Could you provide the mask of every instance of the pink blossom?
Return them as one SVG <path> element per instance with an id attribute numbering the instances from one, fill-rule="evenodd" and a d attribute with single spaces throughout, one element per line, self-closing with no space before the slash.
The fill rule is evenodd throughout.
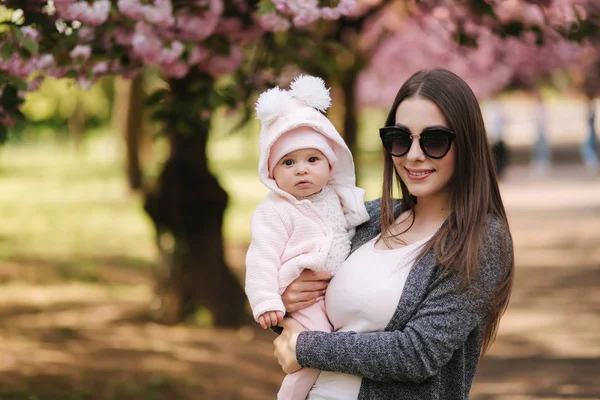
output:
<path id="1" fill-rule="evenodd" d="M 211 117 L 213 113 L 212 110 L 205 109 L 200 112 L 200 114 L 201 118 L 205 120 L 209 120 Z"/>
<path id="2" fill-rule="evenodd" d="M 142 6 L 139 0 L 118 0 L 117 5 L 120 12 L 124 15 L 134 20 L 138 20 L 142 19 L 144 14 Z"/>
<path id="3" fill-rule="evenodd" d="M 573 4 L 573 0 L 553 0 L 551 6 L 546 9 L 546 14 L 549 20 L 552 24 L 567 27 L 578 22 L 575 14 L 575 10 Z"/>
<path id="4" fill-rule="evenodd" d="M 124 27 L 117 27 L 114 31 L 114 36 L 116 43 L 117 43 L 122 46 L 126 47 L 131 46 L 133 40 L 134 34 L 134 32 Z"/>
<path id="5" fill-rule="evenodd" d="M 216 34 L 221 35 L 228 39 L 231 42 L 241 42 L 245 43 L 254 41 L 260 38 L 264 34 L 264 30 L 258 25 L 254 25 L 248 28 L 244 28 L 242 20 L 238 18 L 222 18 L 214 32 Z"/>
<path id="6" fill-rule="evenodd" d="M 259 24 L 249 26 L 240 33 L 239 41 L 243 43 L 253 42 L 259 40 L 265 34 L 265 30 Z"/>
<path id="7" fill-rule="evenodd" d="M 355 0 L 341 0 L 336 8 L 340 11 L 341 15 L 354 15 L 358 8 L 357 5 L 357 1 Z"/>
<path id="8" fill-rule="evenodd" d="M 80 88 L 84 90 L 88 90 L 91 89 L 94 83 L 95 82 L 91 79 L 84 77 L 79 77 L 77 78 L 76 79 L 76 83 Z"/>
<path id="9" fill-rule="evenodd" d="M 39 75 L 27 82 L 27 92 L 30 92 L 37 91 L 41 85 L 44 79 L 44 75 Z"/>
<path id="10" fill-rule="evenodd" d="M 224 8 L 222 0 L 211 0 L 209 1 L 203 1 L 197 5 L 206 6 L 206 11 L 200 13 L 196 12 L 193 15 L 188 9 L 182 9 L 176 17 L 176 26 L 181 32 L 181 40 L 199 41 L 203 40 L 212 34 L 217 26 L 221 17 Z"/>
<path id="11" fill-rule="evenodd" d="M 288 0 L 287 4 L 289 11 L 293 16 L 293 21 L 296 26 L 302 26 L 310 24 L 319 19 L 321 14 L 318 4 L 318 0 Z"/>
<path id="12" fill-rule="evenodd" d="M 173 12 L 172 5 L 170 0 L 154 0 L 154 5 L 146 5 L 142 6 L 143 15 L 147 22 L 149 22 L 159 27 L 164 28 L 172 26 L 174 24 L 175 20 L 173 16 Z"/>
<path id="13" fill-rule="evenodd" d="M 287 31 L 291 27 L 291 23 L 286 19 L 279 15 L 273 12 L 273 13 L 266 14 L 259 17 L 259 23 L 265 30 L 270 31 L 276 32 Z"/>
<path id="14" fill-rule="evenodd" d="M 7 71 L 11 75 L 23 79 L 29 76 L 34 70 L 34 62 L 30 62 L 22 59 L 17 53 L 13 53 L 10 59 L 7 61 L 0 59 L 0 69 Z"/>
<path id="15" fill-rule="evenodd" d="M 194 46 L 192 49 L 188 58 L 188 63 L 191 65 L 195 65 L 200 63 L 205 60 L 208 56 L 208 51 L 203 47 L 198 46 Z"/>
<path id="16" fill-rule="evenodd" d="M 233 2 L 235 6 L 242 14 L 246 14 L 248 11 L 248 5 L 246 1 L 244 0 L 233 0 Z"/>
<path id="17" fill-rule="evenodd" d="M 92 41 L 95 37 L 95 33 L 94 29 L 88 26 L 84 26 L 77 30 L 78 34 L 78 38 L 80 42 L 87 43 Z"/>
<path id="18" fill-rule="evenodd" d="M 53 66 L 55 67 L 51 67 L 46 70 L 46 75 L 56 78 L 64 78 L 70 69 L 69 67 L 63 67 Z"/>
<path id="19" fill-rule="evenodd" d="M 333 20 L 337 19 L 341 16 L 341 12 L 339 10 L 332 8 L 325 8 L 321 10 L 321 16 L 325 19 Z"/>
<path id="20" fill-rule="evenodd" d="M 126 79 L 133 79 L 140 73 L 140 69 L 138 68 L 121 68 L 120 73 L 121 76 Z"/>
<path id="21" fill-rule="evenodd" d="M 107 73 L 109 70 L 109 66 L 107 62 L 96 62 L 92 68 L 92 72 L 96 75 L 99 75 Z"/>
<path id="22" fill-rule="evenodd" d="M 87 61 L 89 58 L 91 54 L 92 50 L 90 46 L 88 45 L 77 45 L 71 50 L 70 55 L 72 59 L 80 61 Z"/>
<path id="23" fill-rule="evenodd" d="M 242 20 L 238 18 L 222 18 L 219 22 L 217 27 L 214 32 L 217 34 L 222 34 L 227 36 L 230 35 L 234 36 L 242 30 Z"/>
<path id="24" fill-rule="evenodd" d="M 64 1 L 55 2 L 56 9 L 60 16 L 66 20 L 70 21 L 74 21 L 76 20 L 92 26 L 98 26 L 104 24 L 108 19 L 111 7 L 111 4 L 109 0 L 95 0 L 91 5 L 86 1 L 75 1 L 71 3 Z"/>
<path id="25" fill-rule="evenodd" d="M 152 28 L 144 22 L 138 22 L 136 25 L 136 30 L 132 40 L 132 44 L 133 52 L 147 63 L 155 65 L 160 62 L 161 56 L 162 43 L 160 39 L 156 37 Z"/>
<path id="26" fill-rule="evenodd" d="M 165 64 L 161 65 L 163 73 L 168 77 L 175 78 L 182 78 L 187 75 L 189 70 L 189 66 L 182 62 L 173 62 L 175 63 Z"/>
<path id="27" fill-rule="evenodd" d="M 286 13 L 290 11 L 288 6 L 286 5 L 284 1 L 280 1 L 274 0 L 273 2 L 277 11 L 281 13 Z"/>
<path id="28" fill-rule="evenodd" d="M 226 55 L 216 54 L 211 57 L 208 61 L 201 64 L 201 68 L 213 77 L 217 77 L 221 75 L 229 73 L 235 70 L 240 64 L 243 58 L 243 54 L 237 45 L 230 48 L 230 54 Z"/>
<path id="29" fill-rule="evenodd" d="M 5 127 L 10 127 L 14 126 L 15 122 L 15 121 L 8 112 L 6 112 L 0 105 L 0 125 L 4 126 Z"/>
<path id="30" fill-rule="evenodd" d="M 330 7 L 325 7 L 321 9 L 321 17 L 325 19 L 335 20 L 336 19 L 343 15 L 351 15 L 355 12 L 356 8 L 356 0 L 340 0 L 337 6 L 332 8 Z"/>
<path id="31" fill-rule="evenodd" d="M 32 40 L 37 41 L 39 37 L 39 32 L 34 28 L 30 26 L 24 26 L 20 28 L 20 30 L 24 37 Z"/>
<path id="32" fill-rule="evenodd" d="M 321 18 L 327 18 L 331 19 L 336 18 L 343 14 L 348 14 L 354 10 L 355 0 L 341 0 L 339 4 L 333 8 L 328 7 L 320 8 L 318 0 L 273 0 L 276 12 L 261 16 L 261 25 L 267 29 L 274 30 L 283 30 L 290 29 L 283 22 L 275 18 L 275 14 L 284 19 L 291 18 L 295 26 L 304 26 L 312 23 Z"/>
<path id="33" fill-rule="evenodd" d="M 182 43 L 178 41 L 173 41 L 170 48 L 165 48 L 161 50 L 160 62 L 163 64 L 172 64 L 182 56 L 184 49 L 184 47 Z"/>
<path id="34" fill-rule="evenodd" d="M 51 54 L 44 54 L 42 55 L 34 58 L 36 64 L 35 69 L 41 71 L 48 69 L 55 65 L 55 59 L 53 55 Z"/>

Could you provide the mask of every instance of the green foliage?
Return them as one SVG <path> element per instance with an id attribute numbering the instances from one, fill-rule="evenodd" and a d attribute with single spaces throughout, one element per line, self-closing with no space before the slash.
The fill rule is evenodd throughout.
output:
<path id="1" fill-rule="evenodd" d="M 0 144 L 4 143 L 8 137 L 8 127 L 12 124 L 8 121 L 21 120 L 22 118 L 22 114 L 19 108 L 23 102 L 22 98 L 18 96 L 18 92 L 23 89 L 24 82 L 15 79 L 9 76 L 4 72 L 0 70 L 0 88 L 4 87 L 0 93 Z M 5 120 L 2 118 L 8 118 Z"/>
<path id="2" fill-rule="evenodd" d="M 257 10 L 258 15 L 265 15 L 275 11 L 276 10 L 275 6 L 271 0 L 260 0 L 258 4 L 258 12 Z"/>
<path id="3" fill-rule="evenodd" d="M 112 84 L 112 79 L 108 78 L 95 84 L 90 90 L 82 90 L 72 81 L 68 79 L 62 79 L 46 78 L 37 91 L 27 93 L 21 109 L 24 119 L 12 130 L 15 137 L 20 137 L 30 127 L 49 126 L 58 133 L 67 131 L 68 121 L 76 111 L 77 107 L 80 107 L 84 117 L 86 127 L 90 128 L 106 124 L 111 114 L 112 98 L 109 88 Z"/>
<path id="4" fill-rule="evenodd" d="M 582 19 L 576 9 L 575 15 L 578 20 L 569 27 L 558 27 L 557 30 L 562 36 L 570 40 L 582 43 L 587 39 L 589 39 L 597 44 L 600 39 L 600 16 L 597 15 L 595 20 L 587 19 L 586 20 Z"/>
<path id="5" fill-rule="evenodd" d="M 243 116 L 233 130 L 237 129 L 250 119 L 250 111 L 249 98 L 254 93 L 255 87 L 251 84 L 240 84 L 244 79 L 244 73 L 238 71 L 234 77 L 225 77 L 217 79 L 196 69 L 182 79 L 171 79 L 167 81 L 160 87 L 152 89 L 150 94 L 145 98 L 145 105 L 151 109 L 151 119 L 161 125 L 163 133 L 174 133 L 180 135 L 207 134 L 215 111 L 225 107 L 231 109 L 239 108 L 242 112 Z"/>

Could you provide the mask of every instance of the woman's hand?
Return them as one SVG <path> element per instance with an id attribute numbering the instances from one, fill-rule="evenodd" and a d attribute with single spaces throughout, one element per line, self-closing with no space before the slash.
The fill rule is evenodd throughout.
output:
<path id="1" fill-rule="evenodd" d="M 283 371 L 288 374 L 293 373 L 301 369 L 301 367 L 296 358 L 296 345 L 299 333 L 305 330 L 300 323 L 291 318 L 284 318 L 282 322 L 278 325 L 283 328 L 283 332 L 274 341 L 275 350 L 274 353 Z"/>
<path id="2" fill-rule="evenodd" d="M 301 272 L 298 278 L 291 283 L 282 294 L 282 299 L 287 312 L 294 312 L 314 304 L 322 298 L 325 294 L 331 275 L 328 271 L 315 271 L 306 269 Z"/>

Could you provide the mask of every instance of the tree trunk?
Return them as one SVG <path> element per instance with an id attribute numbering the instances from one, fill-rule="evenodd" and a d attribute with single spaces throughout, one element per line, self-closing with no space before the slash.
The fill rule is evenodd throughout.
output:
<path id="1" fill-rule="evenodd" d="M 342 96 L 344 109 L 343 114 L 343 132 L 346 143 L 354 156 L 356 179 L 358 186 L 359 178 L 359 170 L 357 138 L 358 125 L 357 121 L 358 113 L 356 102 L 356 92 L 355 92 L 357 77 L 356 73 L 352 71 L 344 73 L 341 83 Z"/>
<path id="2" fill-rule="evenodd" d="M 140 143 L 143 136 L 144 125 L 143 110 L 143 77 L 139 73 L 134 79 L 130 80 L 115 78 L 115 106 L 113 112 L 113 128 L 124 136 L 126 147 L 125 168 L 129 186 L 134 191 L 138 190 L 142 188 L 142 172 L 140 164 L 139 155 Z"/>
<path id="3" fill-rule="evenodd" d="M 245 310 L 246 298 L 242 286 L 225 263 L 222 234 L 223 215 L 227 205 L 228 197 L 208 168 L 206 149 L 209 129 L 209 124 L 198 116 L 191 134 L 187 135 L 172 130 L 169 134 L 171 153 L 158 180 L 156 188 L 146 195 L 145 209 L 155 224 L 160 258 L 156 276 L 156 317 L 160 322 L 170 324 L 179 322 L 194 314 L 198 307 L 204 307 L 210 311 L 214 325 L 224 327 L 237 327 L 251 321 Z M 192 95 L 188 91 L 190 77 L 170 82 L 173 96 L 181 101 Z"/>

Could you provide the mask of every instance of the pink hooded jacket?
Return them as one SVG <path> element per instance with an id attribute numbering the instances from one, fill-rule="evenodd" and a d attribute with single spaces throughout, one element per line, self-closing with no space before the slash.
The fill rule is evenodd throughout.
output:
<path id="1" fill-rule="evenodd" d="M 263 93 L 257 103 L 257 115 L 261 122 L 259 176 L 263 184 L 271 190 L 253 213 L 251 224 L 252 241 L 246 256 L 246 291 L 255 319 L 266 311 L 285 311 L 281 296 L 286 287 L 306 268 L 315 270 L 328 269 L 324 262 L 329 252 L 333 238 L 332 230 L 319 214 L 309 199 L 299 200 L 279 188 L 274 179 L 269 178 L 268 161 L 271 147 L 282 134 L 300 126 L 308 126 L 325 136 L 330 142 L 337 159 L 333 166 L 328 184 L 339 196 L 347 224 L 346 228 L 353 233 L 355 227 L 369 219 L 364 203 L 364 190 L 355 186 L 355 175 L 352 154 L 342 138 L 332 124 L 321 111 L 329 107 L 330 101 L 329 94 L 321 79 L 307 76 L 296 78 L 289 92 L 276 88 Z"/>

